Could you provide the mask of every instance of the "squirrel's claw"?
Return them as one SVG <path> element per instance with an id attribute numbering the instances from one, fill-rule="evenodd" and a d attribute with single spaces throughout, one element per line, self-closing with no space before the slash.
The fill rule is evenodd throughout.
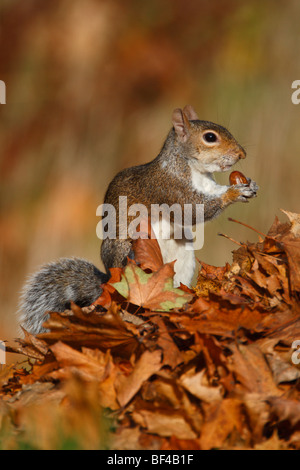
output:
<path id="1" fill-rule="evenodd" d="M 254 181 L 249 178 L 247 178 L 248 182 L 248 184 L 240 184 L 235 186 L 235 188 L 239 189 L 240 195 L 238 199 L 239 201 L 244 202 L 249 202 L 249 198 L 250 199 L 257 196 L 257 192 L 259 188 L 255 181 Z"/>

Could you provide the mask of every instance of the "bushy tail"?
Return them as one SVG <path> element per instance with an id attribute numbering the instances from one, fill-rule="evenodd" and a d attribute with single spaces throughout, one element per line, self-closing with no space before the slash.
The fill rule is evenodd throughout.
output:
<path id="1" fill-rule="evenodd" d="M 45 312 L 50 311 L 62 312 L 70 306 L 70 300 L 82 307 L 91 305 L 102 293 L 101 284 L 108 281 L 109 276 L 98 269 L 91 263 L 85 260 L 77 258 L 63 258 L 56 262 L 50 263 L 44 266 L 30 277 L 24 287 L 21 295 L 20 310 L 20 323 L 25 330 L 33 334 L 37 334 L 47 330 L 42 325 L 48 316 Z"/>

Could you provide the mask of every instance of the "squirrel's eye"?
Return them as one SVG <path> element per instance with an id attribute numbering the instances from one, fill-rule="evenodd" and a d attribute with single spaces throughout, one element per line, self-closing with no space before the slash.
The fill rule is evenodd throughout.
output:
<path id="1" fill-rule="evenodd" d="M 215 133 L 211 132 L 207 132 L 203 134 L 203 139 L 208 143 L 213 143 L 217 141 L 217 137 Z"/>

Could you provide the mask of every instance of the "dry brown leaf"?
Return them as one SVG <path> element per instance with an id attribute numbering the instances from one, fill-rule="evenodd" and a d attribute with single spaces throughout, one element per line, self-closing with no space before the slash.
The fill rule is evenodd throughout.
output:
<path id="1" fill-rule="evenodd" d="M 247 415 L 247 419 L 251 430 L 253 442 L 259 442 L 263 439 L 263 435 L 266 424 L 270 421 L 270 416 L 269 407 L 265 399 L 265 396 L 259 393 L 245 393 L 242 397 L 244 407 Z"/>
<path id="2" fill-rule="evenodd" d="M 268 403 L 270 407 L 270 413 L 275 415 L 278 421 L 284 421 L 286 420 L 290 422 L 293 427 L 300 422 L 300 402 L 296 400 L 288 399 L 281 397 L 272 397 L 268 399 Z"/>
<path id="3" fill-rule="evenodd" d="M 151 445 L 149 445 L 149 441 L 147 438 L 147 446 L 144 445 L 146 435 L 142 433 L 139 425 L 134 427 L 126 428 L 120 428 L 112 437 L 110 444 L 110 450 L 118 450 L 116 451 L 125 450 L 145 450 L 145 448 L 148 450 L 159 450 L 161 447 L 161 439 L 154 435 L 155 439 L 151 439 Z"/>
<path id="4" fill-rule="evenodd" d="M 292 291 L 300 292 L 300 238 L 296 238 L 292 235 L 289 235 L 283 238 L 284 248 L 287 255 L 290 273 L 290 282 Z"/>
<path id="5" fill-rule="evenodd" d="M 51 346 L 50 348 L 57 360 L 60 366 L 60 370 L 49 374 L 54 378 L 58 378 L 63 375 L 70 376 L 77 373 L 83 380 L 92 381 L 103 381 L 107 373 L 107 366 L 109 359 L 109 355 L 101 352 L 102 351 L 90 351 L 85 347 L 82 352 L 77 351 L 69 346 L 60 341 Z"/>
<path id="6" fill-rule="evenodd" d="M 279 439 L 278 434 L 275 432 L 269 439 L 261 441 L 263 442 L 254 446 L 254 450 L 274 451 L 275 450 L 285 450 L 285 446 L 283 440 Z"/>
<path id="7" fill-rule="evenodd" d="M 133 371 L 128 377 L 120 376 L 116 382 L 117 398 L 121 406 L 125 406 L 139 390 L 143 383 L 155 373 L 159 371 L 162 366 L 161 357 L 161 350 L 157 350 L 152 352 L 148 351 L 145 351 L 135 365 Z"/>
<path id="8" fill-rule="evenodd" d="M 228 362 L 228 367 L 233 373 L 243 388 L 248 392 L 262 394 L 266 396 L 279 396 L 283 393 L 276 385 L 269 366 L 264 355 L 263 355 L 261 351 L 255 344 L 245 345 L 238 345 L 234 344 L 229 347 L 233 353 Z"/>
<path id="9" fill-rule="evenodd" d="M 163 350 L 164 357 L 163 361 L 165 365 L 169 365 L 173 369 L 184 361 L 184 357 L 174 342 L 168 331 L 163 319 L 157 316 L 155 316 L 150 318 L 158 327 L 159 331 L 159 335 L 157 341 L 158 346 Z"/>
<path id="10" fill-rule="evenodd" d="M 154 272 L 159 270 L 163 265 L 163 260 L 160 248 L 157 240 L 153 231 L 151 227 L 150 220 L 146 221 L 143 219 L 140 224 L 140 231 L 148 238 L 139 238 L 133 242 L 133 247 L 135 255 L 135 261 L 139 264 L 142 269 L 149 269 Z"/>
<path id="11" fill-rule="evenodd" d="M 242 403 L 239 399 L 225 398 L 223 401 L 210 406 L 207 411 L 207 417 L 204 423 L 199 441 L 200 446 L 202 450 L 216 449 L 221 448 L 227 438 L 235 431 L 244 439 L 249 439 L 249 433 L 246 428 L 242 408 Z"/>
<path id="12" fill-rule="evenodd" d="M 173 379 L 169 377 L 164 376 L 161 371 L 156 379 L 146 383 L 145 384 L 142 391 L 142 396 L 145 401 L 149 402 L 154 400 L 162 406 L 166 405 L 171 406 L 175 409 L 179 409 L 183 404 L 183 394 L 180 385 Z"/>
<path id="13" fill-rule="evenodd" d="M 193 333 L 199 332 L 203 334 L 207 334 L 218 335 L 230 338 L 235 337 L 237 331 L 242 328 L 251 331 L 261 331 L 263 328 L 263 316 L 259 311 L 250 309 L 246 307 L 242 308 L 235 308 L 231 310 L 214 308 L 204 312 L 204 315 L 192 318 L 184 314 L 177 316 L 177 321 L 180 326 L 190 332 Z"/>
<path id="14" fill-rule="evenodd" d="M 210 386 L 205 375 L 205 369 L 195 374 L 195 369 L 192 369 L 180 377 L 179 381 L 185 389 L 189 391 L 193 395 L 207 403 L 221 401 L 223 396 L 223 388 L 221 385 L 214 387 Z"/>
<path id="15" fill-rule="evenodd" d="M 281 357 L 277 354 L 273 352 L 272 354 L 266 354 L 266 357 L 271 369 L 273 374 L 274 380 L 277 385 L 281 383 L 294 381 L 300 378 L 300 369 L 290 363 L 290 356 L 287 361 Z"/>
<path id="16" fill-rule="evenodd" d="M 8 383 L 9 379 L 13 377 L 15 372 L 16 372 L 16 366 L 15 364 L 11 364 L 9 365 L 5 365 L 1 370 L 1 366 L 0 369 L 0 391 L 2 387 L 2 386 Z"/>
<path id="17" fill-rule="evenodd" d="M 132 414 L 134 421 L 151 433 L 156 434 L 163 437 L 168 436 L 174 436 L 179 439 L 194 439 L 198 436 L 193 430 L 183 413 L 179 411 L 169 410 L 165 408 L 156 408 L 152 410 L 146 409 L 141 409 L 135 410 Z"/>
<path id="18" fill-rule="evenodd" d="M 300 214 L 294 213 L 281 209 L 282 212 L 286 214 L 289 219 L 291 223 L 291 228 L 290 230 L 292 234 L 296 237 L 300 237 Z"/>
<path id="19" fill-rule="evenodd" d="M 73 308 L 73 312 L 65 314 L 50 313 L 50 318 L 44 325 L 51 330 L 48 332 L 39 334 L 37 338 L 47 341 L 51 344 L 57 341 L 61 341 L 75 347 L 79 347 L 82 345 L 93 348 L 98 348 L 103 350 L 112 349 L 114 351 L 121 347 L 123 356 L 129 355 L 139 347 L 138 337 L 138 330 L 134 329 L 134 325 L 130 325 L 122 321 L 116 310 L 116 306 L 113 302 L 108 312 L 98 314 L 94 312 L 84 313 L 85 309 L 80 309 L 79 307 Z"/>

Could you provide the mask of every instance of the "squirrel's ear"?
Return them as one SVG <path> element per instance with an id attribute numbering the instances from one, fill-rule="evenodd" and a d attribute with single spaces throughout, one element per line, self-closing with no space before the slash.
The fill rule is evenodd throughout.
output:
<path id="1" fill-rule="evenodd" d="M 199 118 L 197 114 L 191 105 L 186 105 L 183 110 L 184 114 L 187 116 L 189 120 L 199 120 Z"/>
<path id="2" fill-rule="evenodd" d="M 172 118 L 172 122 L 176 133 L 179 138 L 182 142 L 186 142 L 190 134 L 190 124 L 188 119 L 186 115 L 181 109 L 178 108 L 173 111 Z"/>

